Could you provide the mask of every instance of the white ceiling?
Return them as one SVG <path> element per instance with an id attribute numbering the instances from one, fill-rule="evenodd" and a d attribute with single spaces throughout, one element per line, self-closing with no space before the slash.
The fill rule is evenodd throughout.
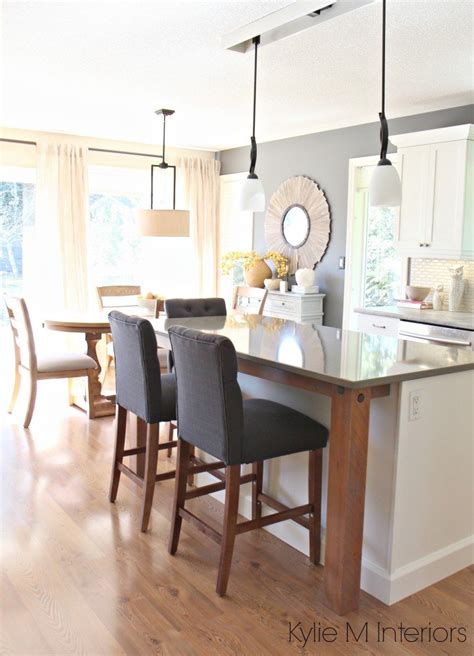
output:
<path id="1" fill-rule="evenodd" d="M 159 107 L 175 108 L 177 114 L 169 121 L 168 144 L 218 150 L 248 143 L 251 126 L 252 84 L 253 66 L 252 55 L 221 50 L 217 37 L 290 3 L 290 0 L 223 0 L 214 2 L 142 0 L 110 1 L 57 1 L 3 2 L 2 122 L 3 126 L 63 132 L 160 144 L 161 120 L 152 113 Z M 381 3 L 377 2 L 291 38 L 260 48 L 257 136 L 259 142 L 376 120 L 379 108 Z M 389 0 L 387 12 L 387 112 L 388 118 L 466 104 L 472 101 L 472 54 L 473 2 L 465 0 Z"/>

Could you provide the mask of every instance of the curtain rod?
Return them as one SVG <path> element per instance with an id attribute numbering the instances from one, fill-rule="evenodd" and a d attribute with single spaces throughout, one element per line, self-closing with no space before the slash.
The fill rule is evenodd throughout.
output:
<path id="1" fill-rule="evenodd" d="M 156 158 L 162 159 L 162 155 L 149 154 L 145 153 L 135 152 L 116 150 L 106 149 L 100 148 L 88 147 L 88 150 L 95 152 L 101 152 L 113 154 L 121 154 L 126 155 L 147 157 Z M 0 142 L 17 143 L 19 144 L 36 146 L 38 142 L 24 140 L 5 138 L 0 138 Z"/>

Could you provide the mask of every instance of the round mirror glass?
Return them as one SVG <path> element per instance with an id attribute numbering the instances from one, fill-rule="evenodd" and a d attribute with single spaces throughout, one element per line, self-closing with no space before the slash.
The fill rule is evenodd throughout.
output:
<path id="1" fill-rule="evenodd" d="M 282 234 L 287 243 L 294 248 L 297 248 L 303 245 L 306 241 L 309 235 L 310 225 L 309 215 L 303 207 L 299 205 L 293 205 L 286 210 L 283 216 L 282 223 Z"/>

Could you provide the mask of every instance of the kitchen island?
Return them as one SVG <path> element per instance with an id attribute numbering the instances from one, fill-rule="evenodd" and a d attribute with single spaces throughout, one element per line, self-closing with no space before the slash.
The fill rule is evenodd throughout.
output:
<path id="1" fill-rule="evenodd" d="M 357 608 L 360 587 L 387 603 L 394 602 L 470 563 L 473 529 L 470 509 L 472 482 L 472 395 L 474 388 L 474 352 L 399 340 L 393 338 L 251 315 L 234 315 L 226 317 L 153 321 L 159 346 L 169 347 L 168 328 L 177 324 L 227 335 L 234 344 L 238 355 L 241 388 L 246 395 L 276 400 L 314 417 L 330 428 L 329 448 L 325 454 L 323 504 L 325 592 L 328 605 L 341 615 Z M 305 453 L 269 461 L 264 484 L 269 493 L 288 505 L 306 503 L 306 462 Z M 307 533 L 290 522 L 272 527 L 271 532 L 307 554 Z M 250 516 L 249 499 L 241 497 L 241 513 Z"/>

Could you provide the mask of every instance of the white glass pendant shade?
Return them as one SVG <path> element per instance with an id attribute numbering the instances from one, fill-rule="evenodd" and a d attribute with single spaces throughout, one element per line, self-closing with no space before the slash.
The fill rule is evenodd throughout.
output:
<path id="1" fill-rule="evenodd" d="M 243 181 L 240 193 L 240 200 L 239 205 L 241 211 L 261 212 L 265 210 L 265 195 L 262 183 L 258 178 L 248 178 Z"/>
<path id="2" fill-rule="evenodd" d="M 190 231 L 189 211 L 185 210 L 162 210 L 157 209 L 153 210 L 139 210 L 137 213 L 137 221 L 138 231 L 141 236 L 172 237 L 189 237 Z"/>
<path id="3" fill-rule="evenodd" d="M 391 164 L 380 164 L 376 166 L 371 179 L 369 189 L 369 202 L 371 207 L 398 207 L 401 203 L 401 182 L 396 168 Z"/>

